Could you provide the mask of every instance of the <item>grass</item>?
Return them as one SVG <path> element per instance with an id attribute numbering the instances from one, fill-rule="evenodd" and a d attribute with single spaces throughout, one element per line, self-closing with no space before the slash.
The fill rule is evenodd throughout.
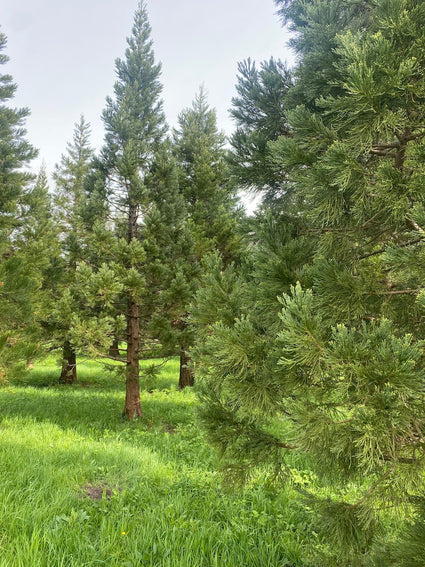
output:
<path id="1" fill-rule="evenodd" d="M 76 567 L 104 565 L 110 567 L 282 567 L 307 565 L 306 554 L 315 537 L 305 513 L 299 508 L 290 490 L 274 493 L 255 483 L 242 493 L 230 494 L 222 490 L 211 450 L 206 443 L 194 417 L 196 398 L 192 389 L 177 391 L 178 360 L 170 360 L 162 369 L 154 390 L 142 392 L 143 420 L 129 423 L 120 419 L 124 401 L 124 383 L 93 360 L 79 363 L 79 385 L 70 387 L 57 386 L 58 370 L 52 357 L 34 368 L 30 376 L 0 389 L 0 567 Z"/>

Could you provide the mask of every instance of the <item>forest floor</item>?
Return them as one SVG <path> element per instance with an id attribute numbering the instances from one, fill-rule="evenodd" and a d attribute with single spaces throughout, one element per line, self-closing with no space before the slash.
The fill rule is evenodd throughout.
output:
<path id="1" fill-rule="evenodd" d="M 57 385 L 58 367 L 52 357 L 35 367 L 27 378 L 13 381 L 0 389 L 0 567 L 76 567 L 104 565 L 110 567 L 282 567 L 307 565 L 307 554 L 319 543 L 305 511 L 300 507 L 290 488 L 277 491 L 265 488 L 260 477 L 242 492 L 229 492 L 222 487 L 211 448 L 207 444 L 195 420 L 196 396 L 192 389 L 177 390 L 178 360 L 173 359 L 163 366 L 153 389 L 142 391 L 141 400 L 144 415 L 141 420 L 130 422 L 121 419 L 125 388 L 124 381 L 95 361 L 79 361 L 79 384 L 70 387 Z"/>

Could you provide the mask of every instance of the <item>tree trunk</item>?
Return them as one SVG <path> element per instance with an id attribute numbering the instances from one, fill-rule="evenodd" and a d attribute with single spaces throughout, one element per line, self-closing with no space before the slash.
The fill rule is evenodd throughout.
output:
<path id="1" fill-rule="evenodd" d="M 189 365 L 191 361 L 191 359 L 187 351 L 183 347 L 180 350 L 180 364 L 179 385 L 179 389 L 182 389 L 186 387 L 194 385 L 194 377 L 193 372 Z"/>
<path id="2" fill-rule="evenodd" d="M 128 297 L 127 308 L 127 344 L 126 377 L 126 396 L 123 414 L 127 419 L 131 420 L 142 416 L 140 401 L 139 364 L 139 333 L 140 335 L 139 305 L 130 292 Z M 137 229 L 138 207 L 134 204 L 130 204 L 128 220 L 128 244 L 137 237 Z"/>
<path id="3" fill-rule="evenodd" d="M 139 368 L 139 304 L 131 298 L 128 303 L 128 328 L 127 351 L 126 386 L 126 393 L 125 406 L 123 414 L 129 420 L 142 416 L 140 401 Z"/>
<path id="4" fill-rule="evenodd" d="M 114 339 L 109 349 L 109 355 L 112 357 L 117 358 L 120 356 L 119 345 L 119 339 L 115 338 Z"/>
<path id="5" fill-rule="evenodd" d="M 66 340 L 63 346 L 62 367 L 61 374 L 59 379 L 59 383 L 64 384 L 72 384 L 77 382 L 76 353 L 70 342 Z"/>

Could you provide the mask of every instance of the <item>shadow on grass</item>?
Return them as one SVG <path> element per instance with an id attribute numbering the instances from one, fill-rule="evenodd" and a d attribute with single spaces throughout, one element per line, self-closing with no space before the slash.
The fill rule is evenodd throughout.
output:
<path id="1" fill-rule="evenodd" d="M 78 382 L 72 388 L 96 388 L 111 391 L 121 391 L 125 386 L 124 365 L 112 361 L 108 363 L 104 360 L 88 360 L 80 357 L 77 361 Z M 142 390 L 166 389 L 170 390 L 178 388 L 179 358 L 172 358 L 165 362 L 161 359 L 145 360 L 140 360 L 140 381 Z M 26 373 L 11 380 L 12 385 L 24 387 L 47 388 L 59 386 L 60 367 L 56 358 L 51 356 L 42 363 L 38 364 Z M 158 368 L 158 375 L 153 378 L 152 374 L 152 368 Z"/>
<path id="2" fill-rule="evenodd" d="M 124 405 L 124 392 L 107 392 L 96 389 L 72 388 L 11 388 L 0 389 L 0 419 L 20 419 L 28 423 L 50 424 L 59 427 L 65 437 L 68 431 L 92 440 L 123 444 L 135 448 L 147 448 L 160 455 L 165 462 L 172 461 L 179 465 L 193 466 L 200 456 L 207 467 L 212 466 L 211 450 L 205 443 L 194 421 L 195 397 L 192 391 L 178 392 L 156 391 L 151 394 L 146 392 L 141 395 L 141 402 L 144 414 L 142 419 L 129 422 L 121 417 L 121 411 Z"/>
<path id="3" fill-rule="evenodd" d="M 155 391 L 151 394 L 147 393 L 141 393 L 141 403 L 144 414 L 142 419 L 129 422 L 123 419 L 121 411 L 124 406 L 124 391 L 114 393 L 82 388 L 70 388 L 59 387 L 48 389 L 8 387 L 0 390 L 0 416 L 15 416 L 28 417 L 38 421 L 48 421 L 56 424 L 63 428 L 69 428 L 88 433 L 96 429 L 100 433 L 104 430 L 120 430 L 124 427 L 150 428 L 167 424 L 176 427 L 189 424 L 193 419 L 193 407 L 195 403 L 195 399 L 192 393 L 179 392 Z"/>

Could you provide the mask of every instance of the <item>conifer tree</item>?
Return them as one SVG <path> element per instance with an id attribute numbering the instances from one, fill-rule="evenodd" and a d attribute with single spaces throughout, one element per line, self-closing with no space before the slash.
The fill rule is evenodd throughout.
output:
<path id="1" fill-rule="evenodd" d="M 178 121 L 178 128 L 174 130 L 174 145 L 176 157 L 180 166 L 179 185 L 188 213 L 190 226 L 195 239 L 195 251 L 199 259 L 205 254 L 219 250 L 226 263 L 236 259 L 240 252 L 240 242 L 236 227 L 238 219 L 236 188 L 230 177 L 226 161 L 225 140 L 224 134 L 218 130 L 215 110 L 208 106 L 206 94 L 202 87 L 191 106 L 180 113 Z"/>
<path id="2" fill-rule="evenodd" d="M 232 107 L 230 111 L 236 125 L 236 130 L 230 138 L 232 149 L 229 158 L 232 173 L 238 181 L 239 186 L 249 191 L 254 190 L 261 193 L 266 200 L 275 201 L 282 195 L 282 179 L 279 171 L 274 170 L 268 158 L 269 154 L 268 143 L 275 140 L 280 136 L 289 134 L 286 113 L 286 100 L 288 92 L 293 85 L 291 74 L 282 63 L 272 58 L 261 63 L 260 69 L 249 59 L 238 64 L 238 73 L 236 88 L 237 96 L 232 99 Z"/>
<path id="3" fill-rule="evenodd" d="M 115 241 L 117 253 L 113 269 L 121 276 L 126 295 L 125 315 L 127 327 L 126 341 L 126 397 L 124 415 L 129 419 L 141 416 L 139 381 L 140 308 L 146 283 L 142 274 L 145 253 L 139 239 L 141 216 L 149 205 L 147 182 L 155 154 L 163 139 L 166 128 L 160 95 L 162 86 L 159 80 L 161 67 L 155 63 L 149 23 L 145 3 L 140 3 L 136 11 L 131 36 L 127 39 L 128 46 L 124 58 L 116 61 L 117 82 L 114 87 L 114 97 L 107 98 L 107 105 L 102 115 L 106 130 L 105 143 L 102 154 L 107 183 L 106 194 L 115 218 L 116 227 L 126 224 L 125 231 L 121 239 Z"/>
<path id="4" fill-rule="evenodd" d="M 75 125 L 72 143 L 67 144 L 67 153 L 61 156 L 60 164 L 56 165 L 54 174 L 55 188 L 55 204 L 56 218 L 62 244 L 61 268 L 55 291 L 56 306 L 50 319 L 51 330 L 55 338 L 62 346 L 62 367 L 59 382 L 65 384 L 69 384 L 77 381 L 77 366 L 75 349 L 71 341 L 71 319 L 74 313 L 81 307 L 74 291 L 77 269 L 80 263 L 85 260 L 87 244 L 85 236 L 86 228 L 84 220 L 86 204 L 85 181 L 90 170 L 93 152 L 89 144 L 90 126 L 81 115 L 80 122 Z"/>
<path id="5" fill-rule="evenodd" d="M 31 365 L 35 358 L 44 354 L 46 345 L 50 344 L 51 336 L 46 330 L 46 323 L 50 313 L 52 297 L 50 291 L 50 283 L 55 276 L 60 250 L 58 239 L 58 235 L 52 213 L 52 206 L 47 177 L 43 164 L 37 177 L 28 187 L 23 197 L 22 204 L 22 225 L 14 231 L 13 245 L 14 249 L 14 259 L 20 266 L 18 286 L 21 282 L 31 281 L 29 292 L 25 299 L 26 308 L 28 315 L 20 329 L 21 340 L 17 349 L 9 349 L 16 372 L 20 368 L 23 372 L 27 365 Z M 15 310 L 14 315 L 19 322 L 19 311 Z"/>
<path id="6" fill-rule="evenodd" d="M 423 390 L 423 239 L 424 235 L 423 152 L 424 125 L 423 82 L 425 61 L 423 51 L 425 14 L 423 3 L 415 0 L 391 0 L 383 2 L 315 2 L 278 2 L 287 6 L 297 28 L 301 59 L 299 70 L 294 72 L 295 86 L 286 99 L 301 103 L 286 114 L 289 133 L 268 144 L 270 164 L 284 175 L 295 196 L 292 205 L 300 218 L 298 232 L 311 247 L 311 258 L 291 257 L 298 244 L 290 233 L 283 248 L 290 278 L 281 273 L 281 294 L 264 276 L 264 262 L 254 259 L 254 274 L 260 275 L 268 299 L 270 290 L 280 296 L 280 312 L 260 300 L 265 314 L 262 330 L 254 302 L 240 303 L 230 319 L 212 311 L 208 335 L 201 350 L 203 415 L 211 440 L 219 447 L 227 473 L 240 479 L 261 462 L 288 476 L 284 457 L 289 450 L 309 454 L 320 480 L 332 490 L 332 497 L 308 496 L 309 504 L 316 512 L 315 520 L 332 546 L 333 557 L 325 560 L 340 565 L 366 564 L 379 526 L 384 501 L 396 509 L 405 505 L 417 519 L 407 544 L 392 547 L 374 559 L 378 565 L 417 565 L 423 522 L 423 500 L 425 412 Z M 306 41 L 321 34 L 329 40 L 322 43 Z M 290 432 L 284 424 L 286 418 L 292 422 Z M 347 22 L 350 11 L 358 17 Z M 326 58 L 329 44 L 334 50 Z"/>
<path id="7" fill-rule="evenodd" d="M 393 2 L 377 5 L 367 34 L 348 32 L 338 38 L 336 53 L 339 95 L 329 95 L 315 101 L 319 110 L 313 114 L 304 108 L 297 108 L 291 117 L 295 133 L 294 139 L 276 145 L 276 159 L 291 166 L 291 176 L 310 210 L 310 217 L 320 233 L 320 246 L 313 266 L 311 291 L 298 289 L 283 301 L 281 340 L 292 346 L 283 348 L 282 365 L 287 368 L 288 385 L 294 379 L 293 371 L 302 372 L 309 387 L 308 418 L 305 406 L 300 410 L 304 433 L 299 436 L 298 443 L 316 455 L 320 465 L 329 466 L 343 478 L 358 478 L 368 474 L 368 490 L 354 502 L 319 504 L 323 511 L 324 524 L 335 534 L 354 526 L 357 541 L 344 541 L 347 554 L 357 555 L 368 540 L 381 498 L 406 503 L 419 494 L 423 469 L 423 435 L 422 352 L 423 324 L 421 275 L 418 260 L 422 253 L 423 223 L 423 193 L 417 181 L 423 177 L 422 151 L 424 106 L 421 93 L 425 60 L 419 46 L 423 40 L 424 10 L 421 2 Z M 310 143 L 314 131 L 316 148 Z"/>
<path id="8" fill-rule="evenodd" d="M 141 232 L 142 243 L 146 254 L 144 271 L 146 282 L 146 290 L 143 296 L 141 312 L 146 328 L 141 330 L 142 339 L 146 331 L 148 339 L 159 341 L 162 352 L 166 355 L 180 354 L 181 363 L 180 376 L 189 371 L 186 360 L 186 351 L 190 342 L 191 332 L 186 323 L 187 310 L 193 293 L 193 289 L 199 269 L 195 251 L 193 235 L 187 222 L 187 210 L 185 201 L 180 191 L 178 181 L 178 170 L 169 144 L 164 144 L 163 148 L 158 152 L 152 167 L 149 182 L 151 204 L 145 218 Z"/>
<path id="9" fill-rule="evenodd" d="M 191 281 L 187 282 L 191 299 L 198 285 L 198 280 L 194 276 L 199 272 L 203 258 L 208 254 L 218 251 L 226 265 L 233 261 L 239 261 L 241 253 L 241 238 L 238 232 L 238 224 L 241 215 L 238 210 L 234 184 L 230 178 L 224 149 L 225 137 L 217 128 L 216 112 L 208 107 L 205 91 L 201 88 L 191 107 L 183 110 L 179 116 L 179 126 L 174 131 L 174 151 L 179 164 L 179 180 L 180 190 L 188 216 L 188 225 L 194 241 L 194 259 L 197 263 L 193 265 Z M 180 365 L 179 388 L 194 384 L 194 379 L 188 349 L 194 343 L 193 330 L 185 317 L 177 323 L 181 330 L 180 339 Z M 187 302 L 185 311 L 187 315 L 189 307 Z"/>
<path id="10" fill-rule="evenodd" d="M 0 226 L 0 309 L 2 313 L 0 327 L 0 351 L 3 362 L 0 372 L 4 373 L 10 359 L 27 358 L 27 355 L 17 352 L 18 346 L 22 347 L 26 344 L 18 341 L 25 328 L 33 319 L 31 296 L 38 291 L 40 285 L 39 272 L 26 269 L 25 261 L 22 255 L 22 247 L 25 239 L 23 233 L 29 212 L 38 202 L 32 192 L 33 176 L 28 173 L 26 169 L 30 161 L 36 156 L 37 152 L 25 138 L 25 119 L 29 113 L 27 108 L 17 109 L 10 106 L 10 102 L 13 98 L 17 88 L 9 74 L 0 74 Z M 0 65 L 7 64 L 8 58 L 3 52 L 7 43 L 5 34 L 0 33 Z"/>
<path id="11" fill-rule="evenodd" d="M 297 0 L 274 0 L 283 23 L 288 25 L 293 34 L 289 44 L 299 57 L 298 63 L 293 71 L 294 84 L 289 94 L 288 106 L 293 108 L 300 104 L 306 105 L 310 109 L 314 109 L 319 96 L 334 95 L 341 93 L 341 85 L 335 81 L 338 75 L 335 65 L 339 58 L 336 50 L 338 43 L 338 36 L 348 30 L 356 31 L 366 29 L 370 22 L 376 2 L 368 0 L 330 0 L 326 2 L 319 0 L 308 0 L 304 2 Z"/>

